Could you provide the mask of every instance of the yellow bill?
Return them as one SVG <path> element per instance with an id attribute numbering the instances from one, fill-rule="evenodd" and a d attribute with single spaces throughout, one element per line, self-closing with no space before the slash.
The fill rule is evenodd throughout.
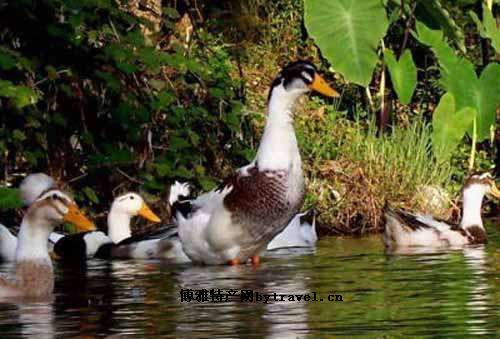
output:
<path id="1" fill-rule="evenodd" d="M 500 199 L 500 191 L 494 182 L 493 181 L 490 187 L 490 194 L 495 197 L 495 198 Z"/>
<path id="2" fill-rule="evenodd" d="M 311 89 L 329 97 L 339 97 L 340 95 L 337 91 L 330 87 L 327 83 L 319 74 L 315 74 L 313 82 L 309 85 Z"/>
<path id="3" fill-rule="evenodd" d="M 64 217 L 63 220 L 72 224 L 76 226 L 77 230 L 80 232 L 91 231 L 96 230 L 95 224 L 86 217 L 76 204 L 73 203 L 68 206 L 68 211 Z"/>
<path id="4" fill-rule="evenodd" d="M 143 203 L 141 208 L 137 214 L 148 220 L 152 222 L 157 222 L 155 223 L 161 222 L 161 219 L 144 203 Z"/>

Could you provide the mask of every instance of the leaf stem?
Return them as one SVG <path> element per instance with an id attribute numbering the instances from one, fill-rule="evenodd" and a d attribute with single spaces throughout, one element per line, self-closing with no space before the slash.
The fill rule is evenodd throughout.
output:
<path id="1" fill-rule="evenodd" d="M 472 139 L 471 152 L 469 162 L 469 171 L 472 171 L 474 167 L 475 159 L 475 154 L 477 139 L 477 117 L 475 117 L 473 121 L 473 132 Z"/>

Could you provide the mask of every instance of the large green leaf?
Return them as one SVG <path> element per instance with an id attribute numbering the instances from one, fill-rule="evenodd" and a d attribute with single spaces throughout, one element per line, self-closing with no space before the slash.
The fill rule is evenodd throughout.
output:
<path id="1" fill-rule="evenodd" d="M 452 93 L 455 99 L 457 110 L 467 107 L 472 107 L 476 109 L 477 113 L 477 140 L 480 141 L 487 139 L 490 134 L 490 130 L 495 118 L 495 107 L 492 103 L 498 103 L 498 88 L 494 91 L 487 87 L 498 83 L 494 79 L 490 79 L 490 75 L 487 75 L 484 86 L 482 80 L 478 79 L 473 64 L 469 61 L 456 55 L 453 49 L 443 40 L 443 33 L 439 30 L 432 30 L 421 23 L 417 21 L 418 38 L 420 42 L 430 46 L 437 58 L 441 69 L 441 77 L 440 82 L 442 86 L 447 92 Z M 469 135 L 472 135 L 472 122 L 468 128 Z M 491 72 L 496 75 L 496 67 L 492 66 Z"/>
<path id="2" fill-rule="evenodd" d="M 410 103 L 414 91 L 417 83 L 417 69 L 412 58 L 411 52 L 408 49 L 404 51 L 399 60 L 397 61 L 392 51 L 387 48 L 384 52 L 385 61 L 388 67 L 393 85 L 396 92 L 401 103 L 406 104 Z"/>
<path id="3" fill-rule="evenodd" d="M 446 93 L 441 99 L 433 114 L 432 123 L 433 129 L 432 142 L 435 155 L 442 161 L 448 161 L 455 150 L 462 140 L 468 127 L 473 120 L 476 113 L 476 109 L 469 107 L 463 108 L 457 112 L 454 96 L 450 93 Z"/>
<path id="4" fill-rule="evenodd" d="M 384 36 L 388 26 L 385 10 L 381 0 L 305 0 L 305 24 L 309 33 L 315 40 L 325 57 L 331 62 L 334 69 L 342 74 L 347 80 L 367 87 L 372 77 L 372 73 L 378 59 L 376 51 L 380 39 Z"/>
<path id="5" fill-rule="evenodd" d="M 493 15 L 491 10 L 489 10 L 483 3 L 483 22 L 481 22 L 475 12 L 471 11 L 469 13 L 476 25 L 480 33 L 481 37 L 486 39 L 490 39 L 493 47 L 497 53 L 500 53 L 500 31 L 497 27 L 496 20 Z"/>
<path id="6" fill-rule="evenodd" d="M 486 129 L 479 135 L 483 137 L 479 140 L 490 137 L 490 127 L 495 126 L 496 112 L 497 109 L 500 105 L 500 64 L 496 63 L 490 63 L 482 72 L 479 79 L 480 85 L 480 91 L 479 112 L 483 112 L 487 113 L 478 115 L 477 125 L 484 129 Z"/>

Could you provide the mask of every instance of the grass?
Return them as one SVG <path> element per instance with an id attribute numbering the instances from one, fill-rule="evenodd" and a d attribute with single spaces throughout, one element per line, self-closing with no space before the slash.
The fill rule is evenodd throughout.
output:
<path id="1" fill-rule="evenodd" d="M 442 217 L 450 214 L 450 200 L 447 193 L 451 188 L 452 166 L 447 163 L 438 163 L 433 154 L 431 147 L 431 130 L 429 124 L 423 120 L 416 120 L 408 128 L 395 127 L 378 137 L 374 121 L 360 119 L 350 120 L 344 114 L 333 110 L 327 111 L 319 105 L 308 114 L 298 119 L 298 135 L 301 146 L 308 183 L 308 196 L 305 203 L 318 211 L 320 224 L 326 225 L 322 231 L 337 234 L 361 234 L 381 231 L 383 224 L 383 208 L 386 203 L 436 215 Z"/>

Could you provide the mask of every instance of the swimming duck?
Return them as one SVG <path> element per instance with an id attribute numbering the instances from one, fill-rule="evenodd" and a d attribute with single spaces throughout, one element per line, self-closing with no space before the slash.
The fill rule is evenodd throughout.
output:
<path id="1" fill-rule="evenodd" d="M 49 297 L 53 290 L 54 280 L 53 269 L 47 246 L 49 235 L 55 227 L 63 222 L 69 222 L 75 225 L 79 231 L 87 231 L 95 229 L 94 224 L 85 217 L 71 198 L 61 191 L 53 189 L 45 192 L 31 204 L 25 214 L 21 224 L 15 258 L 15 277 L 0 276 L 0 298 L 24 297 L 33 298 L 44 298 Z"/>
<path id="2" fill-rule="evenodd" d="M 21 199 L 25 207 L 30 206 L 39 197 L 45 192 L 54 189 L 58 189 L 55 180 L 51 177 L 43 173 L 35 173 L 29 175 L 25 178 L 24 178 L 19 187 Z M 17 239 L 6 226 L 0 224 L 0 262 L 5 261 L 14 261 L 17 244 Z"/>
<path id="3" fill-rule="evenodd" d="M 293 106 L 300 96 L 312 90 L 316 91 L 330 97 L 338 96 L 337 92 L 330 87 L 321 77 L 313 64 L 305 61 L 297 61 L 285 66 L 272 83 L 268 99 L 268 108 L 263 136 L 254 161 L 237 171 L 218 188 L 200 196 L 191 202 L 191 210 L 186 213 L 178 212 L 176 216 L 179 228 L 179 236 L 186 254 L 194 263 L 211 264 L 228 264 L 233 265 L 244 263 L 249 259 L 256 265 L 259 261 L 259 255 L 276 235 L 281 232 L 299 210 L 302 205 L 304 196 L 304 182 L 299 151 L 293 125 Z"/>
<path id="4" fill-rule="evenodd" d="M 416 214 L 401 210 L 395 210 L 388 207 L 385 212 L 386 223 L 384 237 L 384 242 L 387 247 L 393 246 L 410 247 L 414 246 L 437 247 L 458 247 L 469 244 L 483 244 L 487 242 L 487 238 L 481 216 L 481 211 L 482 201 L 485 194 L 490 194 L 496 198 L 500 198 L 500 191 L 496 186 L 492 176 L 488 173 L 471 175 L 466 181 L 462 190 L 463 204 L 462 218 L 458 225 L 451 225 L 427 215 Z"/>
<path id="5" fill-rule="evenodd" d="M 57 233 L 51 234 L 50 238 L 54 245 L 54 253 L 62 259 L 67 261 L 82 260 L 93 257 L 105 259 L 112 258 L 129 258 L 142 259 L 161 258 L 170 259 L 176 262 L 182 262 L 187 260 L 181 248 L 181 244 L 175 241 L 175 226 L 168 225 L 148 234 L 132 236 L 130 224 L 132 217 L 140 216 L 152 222 L 161 222 L 160 218 L 150 209 L 139 194 L 131 192 L 117 197 L 113 202 L 107 219 L 108 223 L 108 235 L 101 231 L 73 234 L 65 236 Z"/>
<path id="6" fill-rule="evenodd" d="M 296 214 L 282 232 L 275 236 L 267 246 L 267 250 L 271 250 L 290 247 L 314 247 L 318 239 L 316 228 L 316 223 L 314 213 L 312 219 L 312 224 L 303 219 L 311 212 L 307 211 L 305 212 Z"/>

